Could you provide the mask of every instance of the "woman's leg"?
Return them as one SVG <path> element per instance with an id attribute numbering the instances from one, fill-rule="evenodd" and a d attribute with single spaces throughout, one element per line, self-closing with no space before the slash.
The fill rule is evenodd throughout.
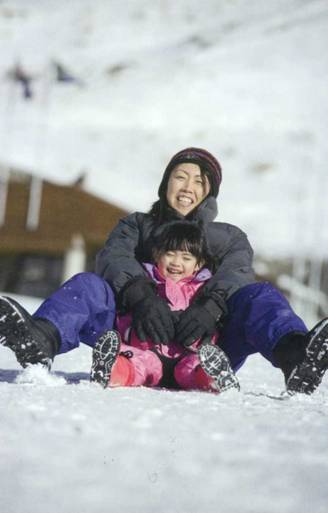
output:
<path id="1" fill-rule="evenodd" d="M 269 282 L 248 285 L 237 291 L 228 301 L 228 316 L 218 342 L 229 358 L 233 369 L 237 370 L 249 355 L 258 352 L 276 366 L 273 356 L 273 350 L 279 340 L 289 333 L 306 333 L 307 329 L 302 320 L 295 314 L 286 298 Z"/>
<path id="2" fill-rule="evenodd" d="M 32 317 L 36 320 L 40 318 L 51 322 L 57 329 L 59 333 L 61 341 L 58 354 L 63 353 L 78 347 L 81 342 L 93 347 L 98 337 L 107 330 L 113 327 L 115 312 L 115 304 L 113 292 L 107 282 L 94 273 L 81 273 L 74 276 L 66 282 L 46 300 L 42 304 Z"/>
<path id="3" fill-rule="evenodd" d="M 29 364 L 41 363 L 50 367 L 54 356 L 59 353 L 64 353 L 78 346 L 81 341 L 93 347 L 96 340 L 100 335 L 113 326 L 115 311 L 114 295 L 108 284 L 96 274 L 90 273 L 81 273 L 73 277 L 63 285 L 46 300 L 32 316 L 18 303 L 11 298 L 0 296 L 0 343 L 14 351 L 19 362 L 24 367 Z"/>

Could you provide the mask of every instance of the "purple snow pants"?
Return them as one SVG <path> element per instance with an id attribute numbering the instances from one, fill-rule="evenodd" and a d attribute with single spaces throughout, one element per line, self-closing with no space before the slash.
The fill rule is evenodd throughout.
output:
<path id="1" fill-rule="evenodd" d="M 75 275 L 45 300 L 34 314 L 34 317 L 39 317 L 44 318 L 52 322 L 58 329 L 61 339 L 61 344 L 59 354 L 64 353 L 78 347 L 81 342 L 93 347 L 98 337 L 107 330 L 113 327 L 115 315 L 115 304 L 114 295 L 111 288 L 104 280 L 94 273 L 85 272 Z"/>
<path id="2" fill-rule="evenodd" d="M 225 323 L 224 328 L 220 334 L 218 344 L 226 353 L 229 357 L 232 367 L 235 371 L 239 369 L 249 355 L 258 352 L 274 365 L 272 352 L 279 339 L 291 332 L 305 333 L 308 331 L 303 321 L 295 314 L 286 298 L 269 282 L 249 284 L 241 288 L 228 299 L 228 316 Z"/>
<path id="3" fill-rule="evenodd" d="M 250 284 L 240 289 L 232 295 L 228 301 L 228 316 L 219 338 L 219 344 L 229 357 L 234 370 L 238 369 L 250 354 L 258 352 L 274 364 L 272 355 L 272 351 L 279 339 L 290 332 L 308 332 L 302 320 L 294 313 L 285 297 L 274 287 L 269 282 Z M 92 347 L 97 339 L 104 331 L 113 327 L 115 315 L 115 305 L 113 292 L 107 282 L 94 273 L 81 273 L 74 276 L 64 284 L 45 301 L 35 313 L 34 317 L 40 317 L 50 320 L 57 328 L 61 338 L 61 345 L 59 353 L 64 353 L 79 346 L 80 341 Z"/>

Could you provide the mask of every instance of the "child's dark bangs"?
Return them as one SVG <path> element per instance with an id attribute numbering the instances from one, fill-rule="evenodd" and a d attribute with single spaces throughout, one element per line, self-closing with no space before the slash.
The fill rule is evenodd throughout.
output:
<path id="1" fill-rule="evenodd" d="M 202 238 L 197 227 L 193 226 L 188 226 L 185 224 L 179 226 L 175 225 L 171 230 L 167 230 L 166 233 L 163 233 L 161 244 L 161 251 L 167 252 L 168 251 L 183 251 L 191 253 L 198 261 L 202 260 L 203 256 L 203 249 Z"/>

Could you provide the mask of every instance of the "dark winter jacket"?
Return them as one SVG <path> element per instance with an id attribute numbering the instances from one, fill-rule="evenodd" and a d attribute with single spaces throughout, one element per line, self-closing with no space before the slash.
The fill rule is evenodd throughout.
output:
<path id="1" fill-rule="evenodd" d="M 208 196 L 192 214 L 192 220 L 202 222 L 207 233 L 207 241 L 211 252 L 215 259 L 214 275 L 201 290 L 202 295 L 215 296 L 219 295 L 224 301 L 238 289 L 248 284 L 255 282 L 254 272 L 252 268 L 253 251 L 244 232 L 237 227 L 230 224 L 219 222 L 212 222 L 217 213 L 216 199 Z M 96 272 L 109 282 L 116 295 L 118 304 L 120 308 L 120 292 L 130 280 L 140 276 L 147 276 L 141 262 L 151 262 L 151 246 L 152 234 L 156 229 L 156 219 L 150 214 L 136 212 L 121 220 L 111 233 L 103 249 L 98 253 L 96 261 Z M 165 221 L 170 221 L 174 219 L 183 219 L 182 215 L 168 207 Z"/>

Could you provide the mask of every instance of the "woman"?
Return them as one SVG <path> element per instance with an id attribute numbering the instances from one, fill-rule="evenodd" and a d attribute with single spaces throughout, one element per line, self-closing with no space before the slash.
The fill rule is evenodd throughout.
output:
<path id="1" fill-rule="evenodd" d="M 220 322 L 222 335 L 219 343 L 230 359 L 232 368 L 237 371 L 249 354 L 259 352 L 275 366 L 282 369 L 289 390 L 310 393 L 318 386 L 328 365 L 328 319 L 308 333 L 303 321 L 295 315 L 286 299 L 270 283 L 256 283 L 252 266 L 253 252 L 245 234 L 237 227 L 225 223 L 213 222 L 217 214 L 216 198 L 218 194 L 222 176 L 220 164 L 208 151 L 197 148 L 187 148 L 174 155 L 166 168 L 158 192 L 159 197 L 149 213 L 133 213 L 122 220 L 112 232 L 97 258 L 96 271 L 104 280 L 90 273 L 75 276 L 44 303 L 32 318 L 16 306 L 8 306 L 8 300 L 0 306 L 0 342 L 12 348 L 23 365 L 32 362 L 51 360 L 56 352 L 64 352 L 77 346 L 80 340 L 93 346 L 97 336 L 111 327 L 113 320 L 113 290 L 119 312 L 131 312 L 133 327 L 141 340 L 151 339 L 156 343 L 165 343 L 174 337 L 177 342 L 188 347 L 197 339 L 212 336 Z M 171 313 L 167 305 L 156 295 L 155 286 L 146 274 L 141 263 L 150 260 L 152 237 L 157 227 L 168 221 L 182 218 L 201 221 L 206 231 L 209 248 L 216 261 L 212 277 L 181 316 L 175 329 Z M 13 340 L 10 324 L 24 332 Z M 78 301 L 78 316 L 71 310 Z M 24 337 L 28 339 L 28 344 L 24 344 Z M 51 349 L 47 348 L 51 337 Z"/>

